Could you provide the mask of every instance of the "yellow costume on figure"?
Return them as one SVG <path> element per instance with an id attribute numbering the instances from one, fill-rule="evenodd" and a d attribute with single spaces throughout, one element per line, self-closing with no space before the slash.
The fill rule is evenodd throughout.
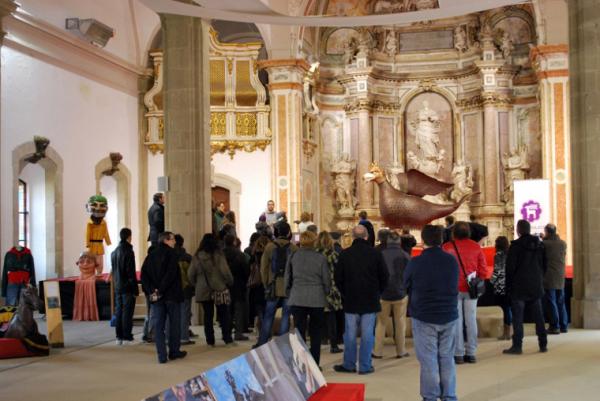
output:
<path id="1" fill-rule="evenodd" d="M 93 254 L 95 256 L 97 264 L 97 274 L 101 274 L 103 270 L 104 240 L 107 245 L 111 245 L 111 243 L 106 222 L 104 219 L 108 208 L 106 198 L 100 195 L 94 195 L 88 201 L 87 208 L 91 215 L 86 227 L 86 247 L 89 253 Z"/>

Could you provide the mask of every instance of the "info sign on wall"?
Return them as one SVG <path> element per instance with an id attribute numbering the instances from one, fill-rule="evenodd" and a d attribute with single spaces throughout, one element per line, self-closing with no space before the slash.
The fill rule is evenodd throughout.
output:
<path id="1" fill-rule="evenodd" d="M 522 219 L 527 220 L 531 225 L 531 235 L 543 234 L 545 225 L 550 224 L 551 212 L 550 187 L 550 181 L 543 179 L 535 179 L 531 180 L 514 180 L 514 216 L 515 238 L 518 237 L 516 232 L 517 222 Z"/>

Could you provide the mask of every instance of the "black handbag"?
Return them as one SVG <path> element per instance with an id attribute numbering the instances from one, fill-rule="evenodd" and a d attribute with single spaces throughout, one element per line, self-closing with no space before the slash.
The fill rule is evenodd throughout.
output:
<path id="1" fill-rule="evenodd" d="M 484 280 L 480 279 L 479 277 L 475 277 L 469 280 L 465 270 L 456 242 L 452 241 L 454 247 L 464 276 L 467 283 L 469 295 L 470 299 L 477 299 L 484 294 L 485 290 L 485 284 Z"/>

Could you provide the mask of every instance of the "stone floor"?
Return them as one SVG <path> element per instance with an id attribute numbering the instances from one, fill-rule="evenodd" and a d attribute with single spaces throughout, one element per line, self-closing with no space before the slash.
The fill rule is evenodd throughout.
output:
<path id="1" fill-rule="evenodd" d="M 106 322 L 67 322 L 65 324 L 65 349 L 53 350 L 50 357 L 17 359 L 0 361 L 0 400 L 51 400 L 139 400 L 193 376 L 250 349 L 251 342 L 240 342 L 237 347 L 226 348 L 222 345 L 212 348 L 205 347 L 201 336 L 195 345 L 184 347 L 189 353 L 187 358 L 162 365 L 157 364 L 153 345 L 139 344 L 118 347 L 113 340 L 113 332 Z M 503 401 L 600 400 L 600 331 L 572 330 L 567 334 L 551 337 L 548 354 L 538 354 L 535 337 L 528 336 L 525 341 L 525 354 L 521 356 L 502 356 L 501 351 L 509 343 L 487 339 L 481 340 L 478 354 L 479 362 L 474 365 L 457 366 L 458 394 L 460 401 Z M 363 382 L 367 384 L 366 396 L 368 401 L 419 400 L 419 367 L 409 342 L 410 358 L 399 360 L 392 358 L 394 351 L 392 344 L 387 344 L 383 353 L 389 357 L 375 361 L 376 372 L 368 376 L 361 376 L 335 373 L 332 368 L 341 359 L 340 355 L 329 355 L 327 347 L 323 347 L 322 365 L 326 379 L 330 382 Z M 140 338 L 141 327 L 135 327 L 136 339 Z M 194 327 L 194 332 L 201 333 L 202 327 Z"/>

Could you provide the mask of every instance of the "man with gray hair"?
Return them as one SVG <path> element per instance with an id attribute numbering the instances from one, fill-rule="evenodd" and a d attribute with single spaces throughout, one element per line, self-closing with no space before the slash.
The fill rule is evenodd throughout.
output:
<path id="1" fill-rule="evenodd" d="M 388 279 L 388 273 L 381 253 L 375 249 L 367 242 L 368 234 L 366 227 L 359 225 L 352 229 L 353 244 L 340 254 L 335 274 L 335 281 L 342 295 L 345 315 L 344 355 L 342 364 L 334 366 L 334 371 L 352 373 L 356 372 L 357 360 L 357 334 L 359 325 L 361 334 L 360 350 L 358 356 L 358 374 L 368 374 L 374 372 L 371 359 L 374 343 L 374 330 L 376 315 L 381 310 L 380 297 L 387 285 Z"/>

